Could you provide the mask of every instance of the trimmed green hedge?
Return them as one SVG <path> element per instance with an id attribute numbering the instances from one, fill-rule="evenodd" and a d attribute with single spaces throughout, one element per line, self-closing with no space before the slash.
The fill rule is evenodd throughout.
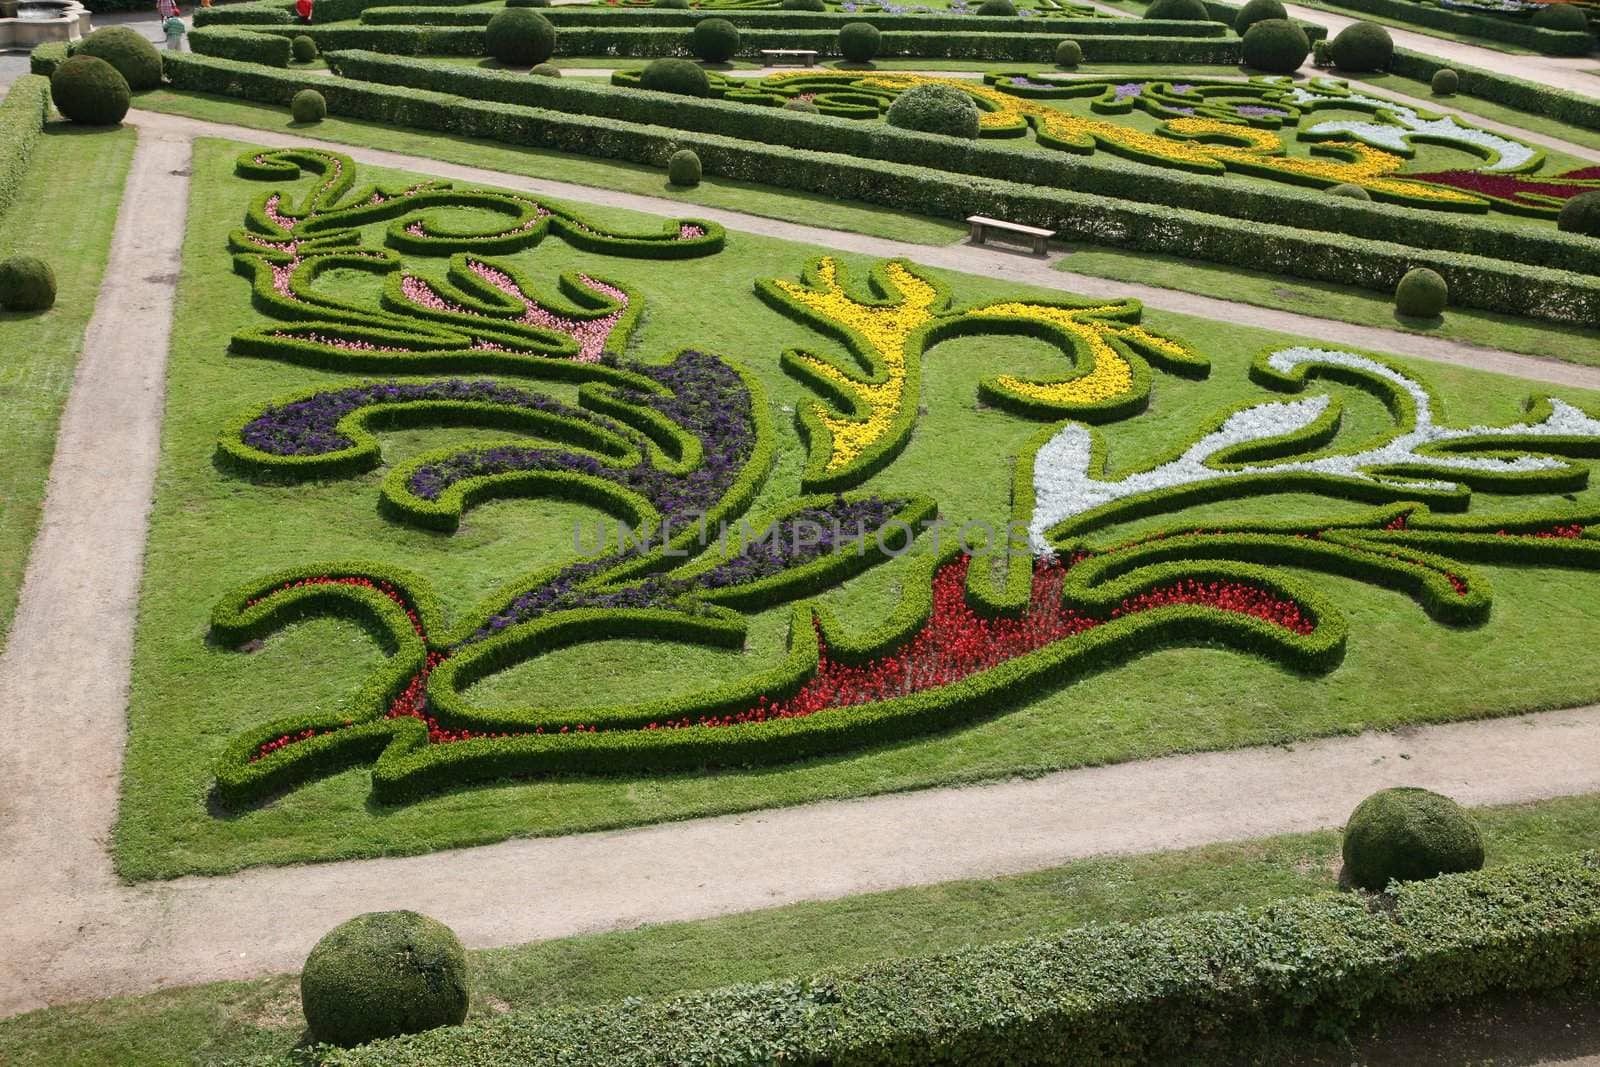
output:
<path id="1" fill-rule="evenodd" d="M 30 54 L 30 73 L 48 78 L 53 74 L 56 67 L 70 55 L 68 42 L 46 42 L 35 47 Z"/>
<path id="2" fill-rule="evenodd" d="M 290 36 L 280 36 L 251 29 L 222 26 L 195 29 L 189 35 L 190 47 L 195 53 L 274 67 L 288 67 L 292 53 L 291 36 L 299 35 L 301 27 L 288 30 Z"/>
<path id="3" fill-rule="evenodd" d="M 40 138 L 50 107 L 50 84 L 47 78 L 30 73 L 18 78 L 0 104 L 0 218 L 8 211 L 19 192 L 33 152 Z"/>
<path id="4" fill-rule="evenodd" d="M 1491 39 L 1545 54 L 1560 56 L 1582 56 L 1594 49 L 1595 41 L 1592 33 L 1548 30 L 1540 28 L 1524 20 L 1452 10 L 1416 0 L 1328 0 L 1342 11 L 1351 11 L 1392 19 L 1403 24 L 1444 31 L 1465 36 Z"/>
<path id="5" fill-rule="evenodd" d="M 1459 94 L 1478 98 L 1532 114 L 1600 131 L 1600 99 L 1495 72 L 1468 66 L 1397 47 L 1390 68 L 1390 73 L 1428 83 L 1437 71 L 1449 68 L 1459 73 Z"/>
<path id="6" fill-rule="evenodd" d="M 951 170 L 988 158 L 1033 184 L 969 176 L 848 155 L 846 145 L 824 153 L 781 146 L 767 127 L 756 141 L 498 103 L 483 83 L 471 82 L 472 98 L 276 70 L 179 52 L 168 57 L 168 76 L 176 88 L 218 93 L 282 106 L 299 88 L 317 88 L 328 100 L 330 114 L 664 167 L 672 151 L 690 147 L 701 159 L 706 174 L 770 184 L 781 173 L 786 187 L 948 218 L 982 214 L 1060 230 L 1061 238 L 1163 253 L 1182 246 L 1190 257 L 1390 292 L 1413 266 L 1430 266 L 1446 277 L 1457 305 L 1581 324 L 1600 322 L 1600 278 L 1495 258 L 1571 247 L 1573 266 L 1582 261 L 1585 238 L 1429 219 L 1421 212 L 1291 190 L 1268 195 L 1246 182 L 1197 182 L 1181 175 L 1127 164 L 1100 167 L 1108 176 L 1121 170 L 1125 197 L 1139 181 L 1204 195 L 1219 206 L 1215 215 L 1072 190 L 1073 180 L 1038 181 L 1024 164 L 1049 165 L 1082 184 L 1093 171 L 1078 161 L 881 129 L 871 131 L 874 144 L 898 145 L 916 153 L 937 142 Z M 1423 249 L 1385 241 L 1296 228 L 1310 222 L 1358 230 L 1357 219 L 1384 234 L 1428 233 L 1486 253 Z M 830 130 L 851 129 L 849 121 L 763 108 L 761 112 L 793 123 L 828 124 Z M 1248 206 L 1283 212 L 1294 224 L 1249 220 Z M 530 92 L 569 86 L 574 80 L 522 78 Z M 670 97 L 682 114 L 716 103 Z M 455 70 L 458 88 L 485 72 Z"/>
<path id="7" fill-rule="evenodd" d="M 1271 1037 L 1341 1035 L 1356 1023 L 1488 995 L 1565 987 L 1588 993 L 1600 988 L 1600 854 L 1587 854 L 1400 885 L 1376 907 L 1354 894 L 1328 894 L 1266 906 L 1086 927 L 1060 936 L 988 945 L 929 958 L 892 960 L 857 970 L 686 994 L 656 1002 L 625 1001 L 603 1008 L 521 1010 L 448 1029 L 329 1054 L 325 1067 L 430 1067 L 469 1063 L 483 1067 L 520 1064 L 709 1067 L 714 1064 L 773 1062 L 812 1067 L 973 1067 L 1154 1062 L 1227 1063 Z"/>

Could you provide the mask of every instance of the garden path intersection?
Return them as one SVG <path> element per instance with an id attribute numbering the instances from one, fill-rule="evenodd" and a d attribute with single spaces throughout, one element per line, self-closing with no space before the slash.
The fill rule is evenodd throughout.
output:
<path id="1" fill-rule="evenodd" d="M 318 145 L 316 141 L 137 111 L 139 138 L 102 291 L 63 419 L 42 522 L 8 644 L 0 658 L 0 707 L 6 708 L 11 737 L 0 751 L 0 924 L 8 939 L 0 960 L 0 1016 L 75 999 L 291 970 L 321 932 L 360 911 L 398 907 L 419 909 L 449 924 L 472 946 L 494 946 L 943 881 L 1035 870 L 1089 855 L 1151 851 L 1338 825 L 1356 802 L 1377 788 L 1404 783 L 1437 789 L 1467 804 L 1506 803 L 1600 791 L 1600 706 L 1286 746 L 1178 756 L 959 788 L 945 788 L 557 838 L 528 839 L 429 855 L 250 870 L 237 875 L 124 885 L 116 877 L 106 846 L 114 824 L 145 531 L 159 457 L 164 373 L 183 235 L 169 206 L 186 201 L 193 139 L 218 136 L 271 147 Z M 729 229 L 980 274 L 1091 296 L 1136 297 L 1157 308 L 1575 387 L 1600 388 L 1600 370 L 1054 270 L 1052 262 L 963 245 L 921 246 L 699 207 L 696 213 Z M 596 204 L 676 216 L 682 202 L 533 179 L 380 151 L 321 144 L 365 163 Z M 484 905 L 505 899 L 542 901 L 538 908 L 505 910 Z"/>

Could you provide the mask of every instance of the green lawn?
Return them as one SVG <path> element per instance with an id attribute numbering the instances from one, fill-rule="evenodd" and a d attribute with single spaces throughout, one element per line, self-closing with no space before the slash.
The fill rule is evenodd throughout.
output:
<path id="1" fill-rule="evenodd" d="M 259 320 L 230 265 L 223 238 L 264 186 L 231 176 L 237 144 L 199 143 L 169 378 L 166 428 L 136 645 L 123 803 L 114 846 L 121 871 L 134 880 L 271 863 L 432 850 L 529 834 L 552 834 L 1043 771 L 1177 751 L 1223 748 L 1363 729 L 1578 704 L 1594 698 L 1599 576 L 1535 569 L 1485 568 L 1497 592 L 1493 619 L 1477 630 L 1435 626 L 1405 597 L 1343 579 L 1316 579 L 1353 621 L 1345 665 L 1310 679 L 1261 660 L 1207 647 L 1161 651 L 956 732 L 793 766 L 633 779 L 542 780 L 464 789 L 394 809 L 372 805 L 365 769 L 342 772 L 234 817 L 207 808 L 211 764 L 238 731 L 295 710 L 338 707 L 379 658 L 359 628 L 323 619 L 288 629 L 248 656 L 206 644 L 207 615 L 226 589 L 265 572 L 320 559 L 371 557 L 401 563 L 430 579 L 454 614 L 517 575 L 570 554 L 572 518 L 597 514 L 521 501 L 476 507 L 454 536 L 426 533 L 382 520 L 376 509 L 377 474 L 292 488 L 255 486 L 219 474 L 212 464 L 214 435 L 239 410 L 272 397 L 348 378 L 224 353 L 231 331 Z M 778 369 L 777 356 L 789 344 L 828 350 L 833 342 L 784 318 L 752 295 L 756 278 L 791 278 L 816 250 L 736 233 L 720 255 L 660 265 L 578 252 L 555 238 L 510 258 L 539 278 L 576 268 L 614 275 L 641 288 L 647 312 L 636 350 L 652 359 L 688 345 L 731 356 L 758 374 L 775 408 L 779 460 L 752 513 L 793 497 L 804 452 L 787 414 L 810 393 Z M 1060 355 L 1040 341 L 993 335 L 946 341 L 928 356 L 919 426 L 903 456 L 865 485 L 884 493 L 920 492 L 935 497 L 947 519 L 1007 519 L 1012 458 L 1040 425 L 974 402 L 978 380 L 1001 368 L 1024 377 L 1060 372 Z M 766 669 L 784 656 L 788 608 L 755 613 L 743 652 L 611 640 L 564 650 L 487 680 L 475 694 L 549 699 L 573 707 L 681 692 Z M 1219 323 L 1151 312 L 1146 325 L 1194 344 L 1214 361 L 1210 379 L 1194 383 L 1158 375 L 1149 414 L 1114 427 L 1110 462 L 1115 473 L 1152 463 L 1228 407 L 1263 392 L 1245 381 L 1245 365 L 1258 350 L 1294 339 Z M 1528 389 L 1511 380 L 1444 367 L 1425 368 L 1459 424 L 1514 420 Z M 880 567 L 822 597 L 864 629 L 889 614 L 914 555 Z M 1216 505 L 1145 521 L 1143 527 L 1239 516 L 1323 518 L 1344 506 L 1284 495 L 1239 509 Z M 460 430 L 415 430 L 384 435 L 386 463 L 468 438 Z M 1059 297 L 990 279 L 945 274 L 961 303 L 1007 297 Z M 1345 440 L 1363 440 L 1389 425 L 1383 407 L 1365 393 L 1349 391 Z M 1533 506 L 1526 498 L 1481 496 L 1479 507 L 1504 511 Z M 637 221 L 610 211 L 590 213 L 600 223 Z M 960 478 L 951 477 L 951 442 L 960 442 Z M 1469 662 L 1476 684 L 1453 684 Z M 363 180 L 399 177 L 363 167 Z M 1600 396 L 1562 392 L 1594 407 Z"/>
<path id="2" fill-rule="evenodd" d="M 1180 912 L 1254 905 L 1333 890 L 1339 865 L 1339 835 L 1331 830 L 1135 857 L 1094 859 L 1020 876 L 946 883 L 710 919 L 472 953 L 476 1016 L 514 1008 L 548 1008 L 672 994 L 696 988 L 773 979 L 827 969 L 857 967 L 886 958 L 937 953 L 986 942 L 1051 934 L 1093 923 L 1138 920 Z M 286 976 L 257 981 L 221 983 L 39 1011 L 0 1023 L 0 1060 L 12 1067 L 186 1067 L 199 1064 L 280 1062 L 301 1037 L 296 979 Z M 1476 811 L 1491 865 L 1537 859 L 1593 847 L 1600 838 L 1600 795 Z"/>
<path id="3" fill-rule="evenodd" d="M 94 309 L 135 139 L 133 130 L 92 131 L 57 121 L 48 125 L 25 178 L 21 196 L 0 222 L 0 256 L 35 254 L 51 265 L 58 284 L 57 306 L 45 313 L 0 312 L 0 400 L 8 414 L 0 423 L 0 454 L 7 459 L 0 473 L 0 644 L 8 631 L 40 513 L 61 410 L 72 383 L 86 325 Z M 70 195 L 62 182 L 71 175 Z"/>
<path id="4" fill-rule="evenodd" d="M 1600 330 L 1561 325 L 1473 309 L 1452 308 L 1437 320 L 1419 320 L 1395 315 L 1393 299 L 1365 289 L 1299 279 L 1169 256 L 1094 246 L 1074 246 L 1057 265 L 1058 269 L 1117 280 L 1142 283 L 1318 317 L 1395 330 L 1592 365 L 1600 363 Z"/>

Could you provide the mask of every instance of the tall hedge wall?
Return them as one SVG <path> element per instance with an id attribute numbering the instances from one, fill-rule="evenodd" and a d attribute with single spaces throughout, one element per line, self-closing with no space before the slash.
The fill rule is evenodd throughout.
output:
<path id="1" fill-rule="evenodd" d="M 1494 994 L 1558 988 L 1600 992 L 1600 854 L 1585 855 L 1398 885 L 1380 907 L 1352 894 L 1328 894 L 1269 906 L 1089 927 L 1055 937 L 988 945 L 930 958 L 888 961 L 864 969 L 693 993 L 659 1001 L 559 1010 L 526 1010 L 332 1054 L 326 1067 L 431 1067 L 468 1063 L 482 1067 L 517 1064 L 706 1067 L 736 1063 L 779 1063 L 800 1067 L 1054 1067 L 1077 1064 L 1228 1062 L 1261 1046 L 1263 1037 L 1336 1036 L 1357 1021 Z"/>
<path id="2" fill-rule="evenodd" d="M 1592 325 L 1600 322 L 1600 279 L 1571 272 L 1279 225 L 1236 221 L 1232 218 L 1061 189 L 1043 188 L 840 154 L 796 149 L 720 135 L 697 133 L 404 88 L 376 86 L 344 78 L 298 75 L 260 66 L 179 53 L 168 57 L 168 75 L 174 86 L 284 105 L 298 88 L 314 87 L 326 97 L 330 114 L 661 166 L 680 147 L 696 150 L 706 173 L 769 184 L 779 175 L 783 186 L 948 218 L 982 214 L 1048 227 L 1067 239 L 1148 251 L 1182 250 L 1193 258 L 1390 291 L 1412 266 L 1429 266 L 1446 276 L 1455 305 Z"/>
<path id="3" fill-rule="evenodd" d="M 0 217 L 4 216 L 14 202 L 49 113 L 50 103 L 49 80 L 33 73 L 18 78 L 0 104 Z"/>

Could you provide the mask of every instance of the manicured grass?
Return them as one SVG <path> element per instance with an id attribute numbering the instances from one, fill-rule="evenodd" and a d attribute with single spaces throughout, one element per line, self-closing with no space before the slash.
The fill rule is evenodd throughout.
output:
<path id="1" fill-rule="evenodd" d="M 1600 364 L 1600 330 L 1554 324 L 1473 309 L 1450 309 L 1438 320 L 1420 320 L 1396 316 L 1392 298 L 1349 286 L 1303 280 L 1162 255 L 1091 246 L 1074 246 L 1057 265 L 1058 269 L 1112 279 L 1142 283 L 1324 318 L 1419 334 L 1592 365 Z"/>
<path id="2" fill-rule="evenodd" d="M 1462 33 L 1418 24 L 1391 17 L 1378 15 L 1318 0 L 1294 0 L 1302 6 L 1316 10 L 1324 11 L 1436 38 L 1457 42 L 1511 55 L 1538 56 L 1537 51 L 1509 43 L 1487 35 Z"/>
<path id="3" fill-rule="evenodd" d="M 749 214 L 922 244 L 948 244 L 967 232 L 962 224 L 823 196 L 707 176 L 698 186 L 686 189 L 668 184 L 664 169 L 472 139 L 429 134 L 368 122 L 330 117 L 301 133 L 308 138 L 442 159 L 503 172 L 680 200 L 688 211 L 696 204 L 741 211 Z M 285 132 L 295 129 L 286 110 L 201 94 L 159 89 L 137 95 L 137 107 L 249 128 Z"/>
<path id="4" fill-rule="evenodd" d="M 946 883 L 692 922 L 678 923 L 473 953 L 474 1013 L 596 1004 L 632 996 L 648 998 L 731 983 L 761 981 L 828 969 L 858 967 L 887 958 L 938 953 L 987 942 L 1051 934 L 1093 923 L 1139 920 L 1186 911 L 1251 906 L 1333 890 L 1339 865 L 1339 834 L 1327 831 L 1134 857 L 1093 859 L 1016 877 Z M 0 1059 L 12 1067 L 167 1066 L 276 1059 L 298 1042 L 301 1027 L 296 980 L 286 976 L 251 982 L 221 983 L 40 1011 L 0 1023 Z M 1600 795 L 1475 811 L 1484 833 L 1490 865 L 1533 860 L 1592 847 L 1600 837 Z"/>
<path id="5" fill-rule="evenodd" d="M 8 632 L 40 513 L 61 410 L 71 386 L 85 328 L 94 309 L 134 143 L 133 130 L 93 131 L 54 121 L 38 145 L 19 199 L 0 221 L 0 258 L 18 254 L 34 254 L 50 264 L 58 284 L 57 306 L 45 313 L 0 312 L 0 402 L 7 412 L 0 425 L 0 547 L 0 646 Z M 70 175 L 70 192 L 63 182 Z"/>
<path id="6" fill-rule="evenodd" d="M 358 628 L 324 619 L 288 629 L 250 656 L 206 644 L 207 616 L 220 596 L 237 583 L 291 564 L 364 556 L 399 562 L 429 578 L 454 613 L 519 575 L 568 555 L 573 514 L 539 502 L 501 502 L 473 509 L 455 536 L 425 533 L 382 520 L 375 505 L 379 474 L 293 487 L 254 486 L 219 474 L 210 461 L 216 432 L 246 405 L 347 377 L 224 354 L 231 331 L 256 321 L 244 282 L 231 273 L 224 237 L 266 186 L 231 176 L 238 144 L 199 143 L 169 381 L 164 449 L 140 614 L 122 812 L 114 847 L 122 873 L 136 879 L 278 862 L 432 850 L 529 834 L 550 834 L 1006 776 L 1170 752 L 1269 743 L 1322 734 L 1577 704 L 1595 698 L 1600 576 L 1538 569 L 1484 568 L 1497 593 L 1493 618 L 1480 629 L 1441 628 L 1400 595 L 1339 578 L 1315 579 L 1350 616 L 1353 631 L 1342 668 L 1307 679 L 1261 660 L 1207 647 L 1161 651 L 951 733 L 809 763 L 712 775 L 530 781 L 464 789 L 398 808 L 374 807 L 365 768 L 336 774 L 241 815 L 222 817 L 206 807 L 211 764 L 238 731 L 294 710 L 338 707 L 377 661 L 378 652 Z M 793 497 L 804 452 L 788 415 L 811 394 L 778 368 L 778 353 L 792 344 L 833 351 L 833 342 L 784 318 L 752 295 L 756 278 L 794 277 L 815 249 L 734 233 L 721 255 L 664 264 L 579 253 L 555 238 L 510 259 L 537 278 L 577 268 L 639 285 L 647 310 L 634 350 L 651 359 L 690 345 L 738 359 L 762 380 L 777 414 L 778 464 L 751 513 Z M 866 487 L 935 496 L 946 519 L 1008 519 L 1011 462 L 1040 424 L 975 403 L 977 381 L 1001 368 L 1024 377 L 1060 373 L 1061 356 L 1042 342 L 996 335 L 947 341 L 927 357 L 919 426 L 904 454 Z M 732 680 L 774 665 L 784 654 L 789 610 L 755 613 L 744 652 L 684 648 L 678 656 L 638 641 L 611 641 L 571 648 L 482 682 L 482 694 L 559 699 L 569 706 L 649 697 Z M 1264 393 L 1246 380 L 1246 364 L 1261 349 L 1298 340 L 1229 325 L 1151 312 L 1146 325 L 1189 341 L 1214 361 L 1210 378 L 1196 383 L 1158 375 L 1149 414 L 1110 429 L 1113 474 L 1153 463 L 1224 410 Z M 1528 389 L 1515 381 L 1452 368 L 1425 368 L 1458 424 L 1516 419 Z M 888 615 L 913 556 L 880 567 L 822 597 L 864 629 Z M 1348 513 L 1348 507 L 1298 495 L 1163 515 L 1131 529 L 1228 517 L 1317 518 Z M 959 302 L 1063 295 L 978 277 L 945 274 Z M 1348 392 L 1345 441 L 1365 440 L 1388 425 L 1388 415 L 1368 394 Z M 385 434 L 387 463 L 464 438 L 459 429 Z M 1478 508 L 1504 512 L 1536 507 L 1542 499 L 1479 496 Z M 591 211 L 599 223 L 636 223 L 626 212 Z M 1600 396 L 1556 391 L 1599 411 Z M 1474 686 L 1455 685 L 1462 663 L 1472 663 Z M 363 167 L 361 181 L 402 178 Z M 846 254 L 839 259 L 859 274 L 868 261 Z"/>

